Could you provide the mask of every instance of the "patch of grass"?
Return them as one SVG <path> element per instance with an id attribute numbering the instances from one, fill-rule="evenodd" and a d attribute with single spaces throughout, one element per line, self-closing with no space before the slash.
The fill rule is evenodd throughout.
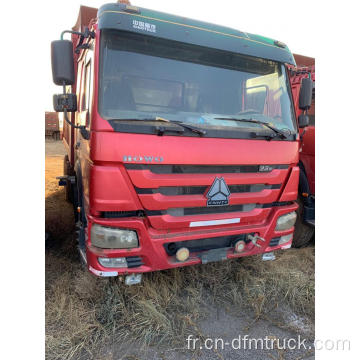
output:
<path id="1" fill-rule="evenodd" d="M 97 358 L 97 352 L 104 344 L 128 339 L 144 346 L 153 343 L 177 345 L 182 344 L 185 336 L 196 331 L 197 321 L 207 314 L 205 309 L 213 305 L 229 309 L 234 313 L 243 313 L 245 309 L 253 313 L 255 320 L 262 317 L 271 318 L 274 308 L 288 307 L 297 315 L 312 320 L 314 316 L 314 247 L 276 252 L 277 260 L 273 262 L 262 262 L 260 256 L 250 257 L 224 262 L 144 274 L 142 283 L 136 286 L 127 287 L 117 279 L 98 279 L 82 268 L 76 258 L 76 246 L 73 235 L 72 214 L 71 206 L 65 202 L 63 192 L 54 187 L 47 193 L 46 208 L 46 226 L 56 240 L 58 245 L 47 250 L 46 259 L 46 355 L 48 360 L 63 359 Z"/>
<path id="2" fill-rule="evenodd" d="M 256 318 L 271 314 L 271 310 L 278 305 L 287 304 L 297 314 L 311 318 L 314 314 L 314 299 L 313 280 L 309 279 L 307 264 L 313 256 L 313 248 L 290 251 L 281 254 L 276 262 L 263 262 L 257 257 L 247 258 L 220 263 L 145 274 L 142 285 L 127 287 L 117 279 L 98 279 L 82 269 L 75 263 L 67 262 L 67 266 L 61 265 L 62 272 L 49 284 L 46 315 L 47 327 L 47 349 L 48 359 L 73 359 L 86 350 L 89 351 L 106 340 L 119 341 L 127 339 L 136 340 L 144 345 L 155 343 L 163 343 L 177 345 L 182 342 L 186 335 L 193 333 L 195 323 L 204 315 L 204 308 L 209 304 L 224 306 L 228 305 L 233 311 L 243 312 L 245 308 L 252 310 Z M 60 261 L 54 255 L 48 254 L 49 261 L 54 262 Z"/>

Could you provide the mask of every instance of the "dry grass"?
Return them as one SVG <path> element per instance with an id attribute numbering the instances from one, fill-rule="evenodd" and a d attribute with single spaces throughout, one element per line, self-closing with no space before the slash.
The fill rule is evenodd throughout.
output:
<path id="1" fill-rule="evenodd" d="M 196 322 L 205 315 L 204 309 L 212 305 L 222 307 L 236 313 L 247 309 L 254 314 L 254 320 L 263 317 L 279 322 L 279 314 L 276 312 L 276 319 L 271 317 L 277 307 L 288 307 L 296 314 L 312 321 L 314 314 L 314 248 L 292 249 L 282 252 L 277 252 L 277 260 L 273 262 L 262 262 L 259 256 L 230 261 L 145 274 L 141 285 L 127 287 L 117 279 L 99 279 L 82 269 L 76 258 L 76 247 L 72 233 L 72 207 L 65 203 L 63 190 L 57 190 L 52 179 L 62 172 L 62 158 L 46 158 L 47 174 L 46 228 L 52 233 L 53 245 L 46 253 L 46 347 L 47 359 L 69 359 L 96 358 L 96 349 L 107 343 L 127 339 L 143 344 L 159 343 L 176 345 L 182 343 L 186 334 L 193 333 Z"/>

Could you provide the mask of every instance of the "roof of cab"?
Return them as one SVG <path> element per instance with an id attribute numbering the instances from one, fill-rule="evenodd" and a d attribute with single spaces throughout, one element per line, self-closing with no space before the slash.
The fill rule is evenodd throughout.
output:
<path id="1" fill-rule="evenodd" d="M 114 29 L 135 32 L 167 39 L 199 45 L 271 60 L 295 65 L 295 61 L 290 51 L 287 46 L 272 39 L 243 32 L 222 26 L 160 12 L 119 3 L 112 3 L 101 6 L 98 11 L 98 23 L 99 29 Z"/>

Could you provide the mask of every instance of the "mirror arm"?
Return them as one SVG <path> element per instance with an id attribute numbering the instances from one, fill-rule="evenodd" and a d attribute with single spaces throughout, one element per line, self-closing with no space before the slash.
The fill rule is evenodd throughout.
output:
<path id="1" fill-rule="evenodd" d="M 61 39 L 62 41 L 65 33 L 69 33 L 74 34 L 80 36 L 84 38 L 89 38 L 87 37 L 94 38 L 95 38 L 95 33 L 94 31 L 90 31 L 88 27 L 86 27 L 84 32 L 80 32 L 71 30 L 64 30 L 61 34 L 60 40 Z"/>
<path id="2" fill-rule="evenodd" d="M 66 109 L 64 109 L 64 118 L 67 123 L 74 128 L 79 129 L 81 134 L 84 139 L 89 140 L 90 138 L 90 133 L 86 128 L 84 125 L 76 125 L 71 122 L 68 118 Z"/>
<path id="3" fill-rule="evenodd" d="M 75 53 L 79 54 L 81 49 L 89 49 L 90 47 L 90 45 L 88 44 L 81 44 L 77 45 L 77 46 L 75 50 Z"/>
<path id="4" fill-rule="evenodd" d="M 67 123 L 71 126 L 78 129 L 84 128 L 84 126 L 78 125 L 73 124 L 68 118 L 67 115 L 67 111 L 68 110 L 64 109 L 64 118 Z"/>
<path id="5" fill-rule="evenodd" d="M 305 133 L 306 133 L 307 128 L 306 126 L 303 130 L 303 131 L 300 135 L 301 149 L 302 147 L 303 144 L 302 144 Z"/>
<path id="6" fill-rule="evenodd" d="M 88 27 L 85 27 L 85 28 L 84 32 L 80 32 L 71 30 L 64 30 L 61 34 L 61 39 L 62 41 L 65 33 L 69 33 L 74 34 L 80 36 L 80 37 L 77 44 L 75 49 L 75 53 L 79 54 L 81 49 L 85 49 L 89 48 L 89 44 L 83 44 L 84 40 L 85 39 L 90 37 L 91 39 L 95 38 L 95 33 L 94 31 L 90 31 Z"/>
<path id="7" fill-rule="evenodd" d="M 65 30 L 61 33 L 60 40 L 64 40 L 63 38 L 65 33 L 69 33 L 81 36 L 81 35 L 85 35 L 83 33 L 75 31 L 69 30 Z"/>

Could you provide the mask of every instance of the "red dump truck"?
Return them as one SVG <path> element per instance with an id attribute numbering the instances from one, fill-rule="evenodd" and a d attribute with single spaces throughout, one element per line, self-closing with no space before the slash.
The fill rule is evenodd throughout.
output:
<path id="1" fill-rule="evenodd" d="M 45 112 L 45 137 L 50 137 L 54 139 L 55 140 L 59 140 L 60 138 L 60 133 L 59 120 L 58 113 L 56 112 Z"/>
<path id="2" fill-rule="evenodd" d="M 294 56 L 297 66 L 290 69 L 290 78 L 297 117 L 304 111 L 299 106 L 299 96 L 301 85 L 303 79 L 311 79 L 313 85 L 312 94 L 312 102 L 310 108 L 306 110 L 309 118 L 309 125 L 303 129 L 300 133 L 301 144 L 299 149 L 300 153 L 299 166 L 300 170 L 299 191 L 298 199 L 299 207 L 297 220 L 295 226 L 295 232 L 293 242 L 293 246 L 299 247 L 308 243 L 313 237 L 315 229 L 315 58 L 294 54 Z"/>
<path id="3" fill-rule="evenodd" d="M 54 110 L 64 112 L 64 141 L 68 154 L 65 158 L 65 173 L 59 182 L 67 187 L 67 198 L 73 202 L 77 221 L 80 254 L 88 269 L 97 276 L 108 277 L 124 275 L 126 284 L 140 283 L 142 273 L 258 254 L 269 254 L 278 249 L 288 249 L 291 245 L 296 217 L 299 174 L 299 128 L 307 125 L 304 117 L 296 119 L 287 64 L 295 64 L 292 54 L 283 42 L 224 27 L 115 2 L 95 9 L 82 6 L 75 28 L 61 33 L 61 40 L 52 41 L 52 69 L 54 83 L 63 87 L 63 94 L 54 95 Z M 311 90 L 304 85 L 300 98 L 306 102 Z"/>

